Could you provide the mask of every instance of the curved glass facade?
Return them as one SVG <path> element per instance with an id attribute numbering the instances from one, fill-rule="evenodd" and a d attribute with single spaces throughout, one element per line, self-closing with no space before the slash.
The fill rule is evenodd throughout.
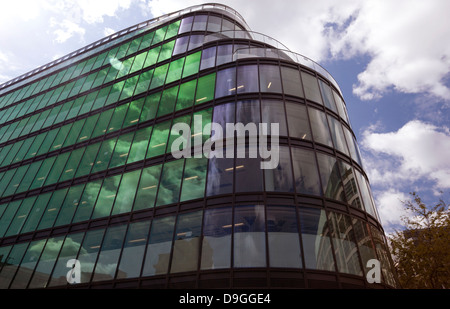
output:
<path id="1" fill-rule="evenodd" d="M 183 10 L 130 28 L 0 86 L 0 288 L 72 288 L 83 287 L 200 288 L 279 287 L 300 288 L 391 288 L 396 286 L 392 263 L 342 95 L 335 80 L 318 64 L 289 51 L 278 41 L 252 32 L 238 13 L 222 5 L 203 5 Z M 373 270 L 368 261 L 380 261 L 380 282 L 373 283 L 368 279 Z M 252 141 L 269 141 L 264 150 Z M 174 149 L 179 150 L 185 144 L 183 157 L 175 156 Z M 276 159 L 275 167 L 262 168 L 271 159 Z M 219 129 L 233 125 L 232 135 Z M 188 136 L 178 129 L 180 125 L 190 129 Z"/>

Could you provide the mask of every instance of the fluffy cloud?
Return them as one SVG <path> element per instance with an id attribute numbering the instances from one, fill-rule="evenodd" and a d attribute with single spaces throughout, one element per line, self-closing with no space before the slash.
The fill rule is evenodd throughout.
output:
<path id="1" fill-rule="evenodd" d="M 382 133 L 377 133 L 370 129 L 366 130 L 363 134 L 363 138 L 361 145 L 368 155 L 366 165 L 371 180 L 373 184 L 381 186 L 391 186 L 403 182 L 411 184 L 418 180 L 427 180 L 434 184 L 435 189 L 446 189 L 450 188 L 450 162 L 448 158 L 450 157 L 450 131 L 448 127 L 439 127 L 419 121 L 415 120 L 407 123 L 396 132 Z"/>
<path id="2" fill-rule="evenodd" d="M 56 35 L 55 41 L 59 43 L 63 43 L 75 35 L 79 35 L 81 40 L 82 42 L 86 31 L 85 29 L 81 27 L 77 24 L 71 21 L 66 19 L 61 22 L 59 22 L 52 18 L 51 22 L 51 26 L 56 28 L 57 29 L 52 32 Z"/>
<path id="3" fill-rule="evenodd" d="M 395 189 L 391 189 L 381 192 L 374 192 L 376 196 L 376 203 L 379 216 L 381 221 L 383 225 L 386 229 L 386 233 L 390 233 L 394 231 L 395 228 L 403 225 L 401 218 L 408 216 L 403 203 L 410 199 L 410 197 L 403 193 Z"/>
<path id="4" fill-rule="evenodd" d="M 369 62 L 365 70 L 358 75 L 358 81 L 354 86 L 354 94 L 364 100 L 378 99 L 391 90 L 407 93 L 422 93 L 429 94 L 441 99 L 449 100 L 450 92 L 448 81 L 450 66 L 450 29 L 448 15 L 450 8 L 450 2 L 446 0 L 400 0 L 396 1 L 384 0 L 369 0 L 365 1 L 347 0 L 338 1 L 330 0 L 307 0 L 285 3 L 266 0 L 250 1 L 224 0 L 219 2 L 231 6 L 241 13 L 253 30 L 275 37 L 291 49 L 326 65 L 327 59 L 346 59 L 359 55 L 369 56 Z M 169 1 L 152 0 L 147 3 L 153 15 L 157 16 L 200 3 L 200 1 L 178 0 Z"/>

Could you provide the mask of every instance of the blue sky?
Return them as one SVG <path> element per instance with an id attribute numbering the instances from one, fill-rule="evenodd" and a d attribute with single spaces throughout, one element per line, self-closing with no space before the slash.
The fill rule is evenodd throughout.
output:
<path id="1" fill-rule="evenodd" d="M 405 215 L 401 201 L 410 199 L 409 192 L 416 191 L 430 204 L 437 203 L 439 198 L 450 200 L 450 73 L 450 0 L 367 0 L 363 1 L 351 0 L 283 0 L 279 1 L 259 0 L 225 0 L 217 2 L 231 6 L 243 15 L 252 30 L 274 37 L 293 51 L 304 55 L 318 62 L 332 74 L 340 86 L 347 104 L 352 126 L 358 140 L 381 219 L 388 233 L 401 226 L 400 216 Z M 16 0 L 2 4 L 0 15 L 0 84 L 113 33 L 146 20 L 202 2 L 192 0 Z"/>

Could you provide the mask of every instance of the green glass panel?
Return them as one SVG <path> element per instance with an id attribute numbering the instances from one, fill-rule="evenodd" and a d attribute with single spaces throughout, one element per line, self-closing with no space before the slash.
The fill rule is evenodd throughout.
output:
<path id="1" fill-rule="evenodd" d="M 105 105 L 109 105 L 118 101 L 123 88 L 125 83 L 125 81 L 121 81 L 113 85 L 105 104 Z"/>
<path id="2" fill-rule="evenodd" d="M 109 216 L 111 212 L 115 199 L 122 175 L 116 175 L 116 176 L 105 178 L 95 206 L 92 218 L 93 219 Z"/>
<path id="3" fill-rule="evenodd" d="M 154 205 L 161 171 L 162 165 L 156 165 L 158 166 L 153 166 L 143 169 L 140 180 L 135 202 L 133 210 L 135 211 L 145 209 L 152 208 Z"/>
<path id="4" fill-rule="evenodd" d="M 167 142 L 169 136 L 171 123 L 169 122 L 164 122 L 154 126 L 154 127 L 146 158 L 148 158 L 164 154 L 166 150 Z"/>
<path id="5" fill-rule="evenodd" d="M 49 151 L 53 151 L 62 148 L 63 145 L 65 140 L 67 137 L 73 124 L 71 123 L 60 128 L 60 129 L 57 136 L 55 138 Z"/>
<path id="6" fill-rule="evenodd" d="M 26 139 L 23 143 L 19 151 L 16 155 L 13 161 L 15 163 L 24 160 L 25 156 L 29 150 L 31 146 L 35 140 L 36 136 L 33 136 L 33 137 Z M 0 163 L 2 159 L 0 157 Z"/>
<path id="7" fill-rule="evenodd" d="M 96 78 L 91 87 L 91 88 L 95 88 L 103 84 L 104 81 L 108 73 L 109 69 L 110 68 L 104 68 L 97 73 Z"/>
<path id="8" fill-rule="evenodd" d="M 201 51 L 199 51 L 186 57 L 186 61 L 183 72 L 183 78 L 198 73 L 200 64 L 201 56 Z"/>
<path id="9" fill-rule="evenodd" d="M 70 155 L 70 152 L 66 152 L 66 153 L 58 155 L 56 160 L 54 164 L 53 165 L 51 172 L 49 173 L 47 178 L 44 185 L 48 185 L 52 184 L 57 183 L 62 174 L 64 170 L 65 165 Z"/>
<path id="10" fill-rule="evenodd" d="M 20 149 L 24 141 L 21 141 L 14 144 L 12 144 L 12 146 L 9 150 L 6 157 L 3 161 L 1 166 L 5 166 L 9 165 L 13 163 L 13 160 L 17 153 Z"/>
<path id="11" fill-rule="evenodd" d="M 161 96 L 161 92 L 159 92 L 152 95 L 146 97 L 141 116 L 140 121 L 141 122 L 147 121 L 155 118 Z"/>
<path id="12" fill-rule="evenodd" d="M 38 156 L 45 153 L 49 152 L 52 144 L 60 129 L 61 128 L 58 128 L 47 132 L 42 135 L 46 138 L 42 141 L 41 145 L 37 145 L 35 146 L 34 144 L 38 142 L 38 140 L 37 140 L 33 143 L 33 149 L 34 147 L 37 149 L 37 153 L 36 151 L 29 154 L 30 157 Z M 40 137 L 41 135 L 37 136 Z"/>
<path id="13" fill-rule="evenodd" d="M 52 195 L 52 192 L 48 192 L 50 193 L 45 193 L 38 196 L 30 212 L 30 214 L 27 218 L 25 223 L 22 229 L 21 233 L 25 233 L 33 231 L 35 231 L 43 214 L 46 209 L 46 205 L 47 205 Z"/>
<path id="14" fill-rule="evenodd" d="M 83 103 L 79 112 L 79 115 L 83 115 L 89 112 L 92 108 L 98 94 L 98 92 L 94 92 L 87 95 L 86 96 L 84 103 Z"/>
<path id="15" fill-rule="evenodd" d="M 181 21 L 182 20 L 179 20 L 169 25 L 168 26 L 167 32 L 165 38 L 166 40 L 171 38 L 177 35 L 178 33 L 179 28 Z"/>
<path id="16" fill-rule="evenodd" d="M 95 101 L 93 105 L 92 110 L 96 110 L 102 107 L 106 104 L 106 101 L 111 90 L 113 86 L 112 85 L 105 88 L 103 88 L 99 91 Z"/>
<path id="17" fill-rule="evenodd" d="M 20 183 L 19 187 L 17 189 L 17 193 L 23 192 L 27 191 L 33 181 L 34 177 L 40 168 L 43 161 L 38 161 L 31 164 L 30 165 L 25 176 Z"/>
<path id="18" fill-rule="evenodd" d="M 158 62 L 161 62 L 168 59 L 172 56 L 173 49 L 175 44 L 175 40 L 173 40 L 171 41 L 166 43 L 162 45 L 161 51 L 159 56 L 158 58 Z"/>
<path id="19" fill-rule="evenodd" d="M 61 122 L 65 120 L 69 111 L 70 110 L 72 105 L 74 102 L 75 101 L 70 101 L 65 103 L 64 103 L 54 123 L 56 124 Z"/>
<path id="20" fill-rule="evenodd" d="M 92 133 L 92 138 L 94 138 L 103 135 L 107 132 L 107 129 L 114 111 L 114 109 L 109 109 L 100 114 L 99 118 L 94 129 Z"/>
<path id="21" fill-rule="evenodd" d="M 131 74 L 142 69 L 144 65 L 148 52 L 144 52 L 140 54 L 139 54 L 136 56 L 133 64 L 130 70 L 130 74 Z"/>
<path id="22" fill-rule="evenodd" d="M 81 89 L 87 78 L 88 77 L 82 77 L 75 81 L 75 83 L 71 90 L 71 91 L 69 95 L 70 97 L 75 95 L 79 94 Z"/>
<path id="23" fill-rule="evenodd" d="M 137 82 L 138 82 L 139 77 L 138 75 L 127 79 L 124 86 L 120 99 L 121 100 L 128 98 L 132 96 L 136 87 Z"/>
<path id="24" fill-rule="evenodd" d="M 151 70 L 144 72 L 139 75 L 139 80 L 136 86 L 135 92 L 135 96 L 136 95 L 146 92 L 148 90 L 154 71 L 155 70 Z"/>
<path id="25" fill-rule="evenodd" d="M 14 175 L 2 195 L 5 196 L 11 195 L 15 193 L 28 169 L 30 165 L 25 165 L 15 169 Z"/>
<path id="26" fill-rule="evenodd" d="M 179 87 L 178 86 L 168 89 L 164 90 L 161 99 L 161 103 L 160 103 L 158 111 L 157 116 L 158 117 L 172 113 L 173 113 L 177 97 Z"/>
<path id="27" fill-rule="evenodd" d="M 94 172 L 102 171 L 107 169 L 116 144 L 117 138 L 116 136 L 115 138 L 109 139 L 102 142 L 97 156 L 91 173 L 96 173 Z"/>
<path id="28" fill-rule="evenodd" d="M 89 220 L 91 216 L 98 196 L 101 188 L 103 180 L 101 178 L 100 180 L 89 182 L 86 185 L 75 214 L 74 217 L 73 222 L 79 222 Z"/>
<path id="29" fill-rule="evenodd" d="M 13 220 L 10 225 L 8 230 L 5 235 L 6 237 L 19 234 L 30 213 L 31 210 L 37 197 L 33 197 L 25 199 L 24 199 L 15 215 Z"/>
<path id="30" fill-rule="evenodd" d="M 156 30 L 155 33 L 152 44 L 154 45 L 155 44 L 159 43 L 163 41 L 165 37 L 165 35 L 167 31 L 168 26 L 166 26 L 162 28 Z"/>
<path id="31" fill-rule="evenodd" d="M 138 50 L 140 43 L 142 39 L 142 37 L 139 37 L 130 42 L 132 43 L 130 45 L 130 46 L 127 52 L 127 56 L 128 55 L 135 53 Z"/>
<path id="32" fill-rule="evenodd" d="M 140 98 L 142 99 L 132 101 L 129 106 L 123 125 L 123 128 L 139 123 L 140 117 L 145 100 L 145 98 Z"/>
<path id="33" fill-rule="evenodd" d="M 125 165 L 126 162 L 128 157 L 132 141 L 134 137 L 134 132 L 131 132 L 124 135 L 121 135 L 118 139 L 114 149 L 114 152 L 111 158 L 111 161 L 108 168 L 111 168 L 120 166 Z"/>
<path id="34" fill-rule="evenodd" d="M 71 179 L 75 178 L 75 174 L 77 170 L 79 163 L 80 163 L 86 148 L 83 147 L 75 150 L 71 152 L 64 169 L 59 180 L 61 182 Z"/>
<path id="35" fill-rule="evenodd" d="M 106 133 L 108 133 L 116 131 L 122 128 L 123 123 L 129 107 L 130 103 L 128 103 L 116 107 L 114 110 L 114 113 L 109 124 L 108 128 Z"/>
<path id="36" fill-rule="evenodd" d="M 147 33 L 149 34 L 144 35 L 141 43 L 139 47 L 139 50 L 142 50 L 151 46 L 152 41 L 154 36 L 154 32 Z"/>
<path id="37" fill-rule="evenodd" d="M 166 81 L 166 84 L 168 84 L 172 82 L 180 79 L 183 71 L 183 68 L 186 58 L 182 58 L 171 62 L 169 68 Z"/>
<path id="38" fill-rule="evenodd" d="M 56 159 L 56 157 L 52 157 L 45 159 L 40 167 L 39 171 L 36 175 L 32 184 L 30 188 L 30 190 L 37 188 L 42 187 L 50 171 L 52 166 Z"/>
<path id="39" fill-rule="evenodd" d="M 141 173 L 141 169 L 133 172 L 123 174 L 122 180 L 118 191 L 113 210 L 112 215 L 129 212 L 131 211 L 134 201 L 139 180 Z"/>
<path id="40" fill-rule="evenodd" d="M 134 59 L 134 57 L 131 57 L 131 58 L 124 60 L 121 64 L 120 69 L 117 75 L 116 79 L 118 79 L 124 76 L 128 75 L 129 72 L 132 66 Z"/>
<path id="41" fill-rule="evenodd" d="M 132 42 L 127 42 L 129 43 L 126 43 L 120 46 L 118 51 L 115 58 L 120 59 L 125 56 L 129 47 L 131 43 Z"/>
<path id="42" fill-rule="evenodd" d="M 149 89 L 153 89 L 161 86 L 164 84 L 169 64 L 165 64 L 155 69 L 151 84 Z"/>
<path id="43" fill-rule="evenodd" d="M 128 164 L 142 160 L 144 161 L 147 150 L 152 130 L 152 127 L 147 127 L 137 131 L 134 137 L 130 151 L 128 156 L 127 163 Z"/>
<path id="44" fill-rule="evenodd" d="M 213 99 L 214 97 L 216 73 L 215 73 L 202 77 L 198 79 L 198 83 L 196 97 L 196 104 L 199 104 L 207 102 Z"/>
<path id="45" fill-rule="evenodd" d="M 25 127 L 23 131 L 21 133 L 22 136 L 27 134 L 30 132 L 34 132 L 42 128 L 42 127 L 44 123 L 51 111 L 52 110 L 47 110 L 43 112 L 39 115 L 39 116 L 31 130 Z"/>
<path id="46" fill-rule="evenodd" d="M 0 220 L 0 237 L 3 237 L 11 223 L 16 213 L 19 209 L 22 202 L 22 200 L 17 200 L 19 201 L 14 201 L 9 203 L 6 207 L 7 207 L 2 216 Z"/>
<path id="47" fill-rule="evenodd" d="M 63 203 L 65 198 L 68 191 L 67 187 L 66 189 L 62 189 L 60 190 L 54 191 L 41 220 L 39 224 L 38 229 L 44 229 L 48 228 L 53 227 L 54 224 Z"/>
<path id="48" fill-rule="evenodd" d="M 185 201 L 193 199 L 200 198 L 204 197 L 205 191 L 205 187 L 206 173 L 208 164 L 208 160 L 205 158 L 187 158 L 183 178 L 182 188 L 180 201 Z"/>
<path id="49" fill-rule="evenodd" d="M 65 147 L 73 145 L 77 142 L 78 138 L 78 136 L 86 120 L 87 119 L 84 119 L 74 122 L 64 142 L 62 147 Z"/>
<path id="50" fill-rule="evenodd" d="M 80 204 L 80 199 L 84 189 L 85 183 L 80 185 L 72 186 L 69 190 L 59 213 L 56 221 L 55 226 L 59 226 L 67 224 L 70 224 L 77 208 Z"/>
<path id="51" fill-rule="evenodd" d="M 157 206 L 165 205 L 177 202 L 179 201 L 180 189 L 184 163 L 184 160 L 177 160 L 164 164 L 159 187 L 158 191 L 158 195 L 156 205 Z"/>
<path id="52" fill-rule="evenodd" d="M 86 149 L 76 172 L 75 177 L 85 176 L 85 175 L 89 174 L 94 164 L 99 149 L 101 145 L 101 143 L 94 143 L 96 144 L 89 145 Z"/>
<path id="53" fill-rule="evenodd" d="M 161 48 L 161 46 L 159 46 L 149 50 L 147 57 L 144 64 L 144 68 L 146 68 L 150 66 L 155 64 L 158 58 Z"/>
<path id="54" fill-rule="evenodd" d="M 90 139 L 91 135 L 93 132 L 97 122 L 100 116 L 100 114 L 95 114 L 95 115 L 88 117 L 85 122 L 83 127 L 80 132 L 80 133 L 76 142 L 82 142 Z"/>

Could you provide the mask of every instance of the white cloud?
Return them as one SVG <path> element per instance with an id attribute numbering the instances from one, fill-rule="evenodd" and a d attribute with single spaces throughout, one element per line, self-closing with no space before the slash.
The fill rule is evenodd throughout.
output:
<path id="1" fill-rule="evenodd" d="M 434 184 L 434 189 L 446 189 L 450 188 L 450 131 L 448 127 L 439 127 L 416 120 L 412 120 L 406 124 L 396 132 L 382 133 L 377 133 L 371 130 L 367 130 L 363 132 L 363 139 L 361 143 L 362 149 L 369 155 L 366 159 L 365 165 L 372 183 L 373 184 L 386 187 L 393 186 L 399 187 L 400 183 L 412 185 L 416 181 L 421 180 L 428 181 Z"/>
<path id="2" fill-rule="evenodd" d="M 114 34 L 116 31 L 114 29 L 106 27 L 103 32 L 105 36 L 108 36 Z"/>
<path id="3" fill-rule="evenodd" d="M 75 23 L 71 21 L 66 19 L 61 22 L 59 22 L 54 19 L 50 21 L 52 27 L 56 27 L 57 29 L 52 32 L 56 35 L 55 41 L 59 43 L 63 43 L 75 35 L 79 35 L 81 40 L 82 41 L 83 41 L 86 30 Z"/>
<path id="4" fill-rule="evenodd" d="M 395 189 L 391 189 L 381 192 L 374 192 L 376 196 L 376 203 L 381 222 L 386 229 L 385 233 L 390 233 L 394 231 L 394 228 L 399 227 L 403 225 L 402 218 L 408 216 L 408 214 L 403 203 L 410 199 L 410 197 L 403 193 Z"/>
<path id="5" fill-rule="evenodd" d="M 354 94 L 365 101 L 379 98 L 391 90 L 407 93 L 421 93 L 430 94 L 444 100 L 450 100 L 450 89 L 444 78 L 449 77 L 450 65 L 450 22 L 447 15 L 450 10 L 450 0 L 432 0 L 428 1 L 418 0 L 368 0 L 364 1 L 348 0 L 337 1 L 329 0 L 278 1 L 260 0 L 224 0 L 219 2 L 230 6 L 242 14 L 252 29 L 274 37 L 279 40 L 291 49 L 326 65 L 326 59 L 346 59 L 359 55 L 368 55 L 370 60 L 365 70 L 358 75 L 358 83 L 354 85 Z M 153 15 L 157 16 L 200 3 L 199 1 L 179 0 L 168 1 L 154 0 L 148 2 Z"/>

